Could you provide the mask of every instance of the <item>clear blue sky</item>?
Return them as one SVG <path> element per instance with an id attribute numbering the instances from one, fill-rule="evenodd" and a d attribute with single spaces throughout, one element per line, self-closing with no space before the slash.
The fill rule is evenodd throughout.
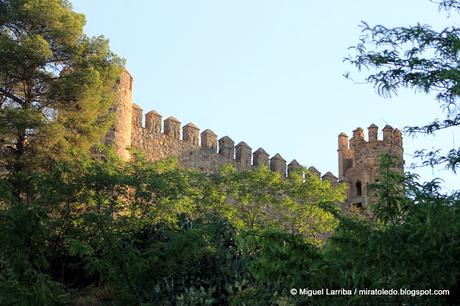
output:
<path id="1" fill-rule="evenodd" d="M 173 115 L 184 124 L 192 122 L 202 129 L 210 128 L 221 137 L 227 135 L 237 142 L 245 140 L 254 150 L 261 146 L 270 154 L 280 153 L 288 162 L 295 158 L 303 165 L 316 167 L 322 172 L 330 171 L 337 175 L 337 135 L 342 131 L 350 135 L 354 128 L 361 125 L 365 130 L 373 122 L 381 128 L 386 124 L 400 128 L 410 125 L 422 125 L 435 118 L 444 118 L 432 95 L 416 94 L 408 89 L 390 100 L 378 96 L 371 85 L 357 85 L 341 76 L 349 70 L 355 78 L 359 78 L 355 69 L 342 60 L 350 52 L 346 49 L 357 42 L 360 34 L 359 23 L 363 20 L 369 23 L 396 26 L 410 25 L 418 22 L 430 24 L 436 29 L 451 25 L 459 26 L 456 13 L 449 18 L 428 0 L 392 0 L 380 1 L 358 0 L 343 1 L 271 0 L 192 0 L 137 0 L 133 1 L 117 0 L 72 0 L 74 9 L 85 14 L 87 19 L 86 34 L 91 35 L 103 35 L 110 39 L 112 50 L 127 60 L 127 67 L 134 78 L 134 101 L 146 111 L 154 109 L 166 117 Z M 444 132 L 436 137 L 404 138 L 406 166 L 411 164 L 413 151 L 423 148 L 442 147 L 447 150 L 460 145 L 459 129 Z M 417 170 L 425 181 L 439 176 L 445 180 L 444 187 L 449 190 L 459 189 L 460 179 L 445 169 L 429 169 Z"/>

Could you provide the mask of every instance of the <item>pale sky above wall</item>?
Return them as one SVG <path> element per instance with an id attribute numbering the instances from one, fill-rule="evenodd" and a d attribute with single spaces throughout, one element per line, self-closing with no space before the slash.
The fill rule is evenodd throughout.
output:
<path id="1" fill-rule="evenodd" d="M 166 117 L 173 115 L 184 125 L 191 121 L 202 130 L 210 128 L 220 137 L 228 135 L 236 142 L 244 141 L 255 150 L 261 146 L 272 156 L 278 152 L 289 162 L 295 158 L 303 165 L 314 166 L 323 173 L 330 171 L 337 175 L 337 135 L 342 131 L 350 135 L 358 125 L 366 129 L 373 122 L 381 129 L 386 123 L 399 128 L 411 125 L 421 125 L 443 116 L 433 95 L 416 94 L 410 90 L 403 91 L 396 97 L 385 99 L 378 96 L 371 85 L 358 85 L 342 76 L 349 70 L 354 78 L 359 79 L 357 71 L 342 59 L 349 54 L 348 47 L 358 42 L 361 21 L 389 26 L 401 26 L 419 23 L 430 24 L 436 29 L 453 25 L 459 27 L 458 15 L 454 13 L 449 17 L 428 0 L 388 0 L 384 1 L 350 0 L 311 1 L 307 0 L 136 0 L 72 0 L 74 10 L 86 14 L 87 24 L 85 30 L 88 35 L 103 35 L 109 38 L 112 50 L 128 61 L 126 65 L 134 78 L 134 101 L 144 109 L 144 113 L 153 109 Z M 460 130 L 446 130 L 436 137 L 404 138 L 406 166 L 413 162 L 412 155 L 416 149 L 441 147 L 447 150 L 460 146 Z M 446 190 L 459 189 L 460 178 L 444 169 L 416 169 L 424 181 L 439 177 L 443 179 Z"/>

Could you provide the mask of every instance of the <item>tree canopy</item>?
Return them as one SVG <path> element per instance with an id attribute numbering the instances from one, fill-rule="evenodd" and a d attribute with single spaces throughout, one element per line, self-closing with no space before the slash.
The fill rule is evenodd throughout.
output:
<path id="1" fill-rule="evenodd" d="M 370 186 L 376 194 L 369 205 L 370 215 L 340 208 L 347 189 L 344 184 L 332 184 L 301 168 L 286 179 L 264 167 L 249 171 L 238 171 L 228 164 L 213 174 L 181 168 L 175 160 L 151 162 L 133 150 L 132 162 L 121 161 L 111 149 L 98 144 L 109 126 L 114 86 L 123 62 L 111 52 L 106 39 L 86 37 L 83 33 L 84 17 L 72 11 L 70 3 L 63 0 L 0 0 L 0 305 L 328 305 L 460 305 L 459 283 L 460 275 L 460 193 L 444 194 L 436 181 L 420 185 L 413 174 L 394 172 L 396 159 L 389 155 L 381 160 L 381 180 Z M 456 61 L 457 33 L 454 27 L 438 34 L 425 25 L 406 28 L 364 27 L 364 38 L 356 48 L 357 54 L 349 60 L 360 68 L 366 66 L 380 70 L 367 78 L 383 94 L 392 93 L 402 86 L 430 91 L 437 90 L 439 99 L 446 108 L 446 120 L 408 129 L 413 132 L 431 132 L 458 125 Z M 291 289 L 407 289 L 410 293 L 385 296 L 354 294 L 347 296 L 314 296 L 294 295 Z M 447 162 L 454 171 L 458 165 L 454 152 L 435 163 Z M 457 10 L 460 6 L 456 0 L 440 2 L 441 8 Z M 444 290 L 443 294 L 422 296 L 415 293 L 419 290 Z M 401 53 L 407 42 L 412 46 Z"/>
<path id="2" fill-rule="evenodd" d="M 102 37 L 90 38 L 83 34 L 84 15 L 73 12 L 69 1 L 60 0 L 12 0 L 0 2 L 0 141 L 2 166 L 10 172 L 21 173 L 34 166 L 34 160 L 48 160 L 66 156 L 70 158 L 78 154 L 87 154 L 90 147 L 101 140 L 110 125 L 110 117 L 108 111 L 113 99 L 114 94 L 112 89 L 119 74 L 122 61 L 110 51 L 107 40 Z"/>
<path id="3" fill-rule="evenodd" d="M 383 25 L 372 26 L 363 21 L 362 26 L 362 35 L 359 43 L 350 49 L 354 52 L 345 59 L 360 70 L 367 68 L 370 73 L 364 81 L 374 85 L 380 95 L 385 96 L 390 96 L 396 93 L 401 88 L 410 88 L 416 91 L 425 93 L 434 92 L 446 117 L 442 120 L 436 119 L 422 126 L 411 126 L 406 128 L 406 132 L 410 134 L 432 134 L 443 129 L 456 127 L 460 125 L 460 114 L 458 100 L 460 93 L 460 72 L 459 67 L 460 29 L 454 25 L 437 32 L 430 25 L 420 24 L 410 26 L 389 28 Z M 418 151 L 416 155 L 424 159 L 423 164 L 430 165 L 444 164 L 448 168 L 455 172 L 460 166 L 460 149 L 453 149 L 448 152 L 442 152 L 438 150 L 427 152 L 423 150 Z M 455 0 L 443 0 L 438 3 L 440 11 L 459 11 L 460 3 Z"/>

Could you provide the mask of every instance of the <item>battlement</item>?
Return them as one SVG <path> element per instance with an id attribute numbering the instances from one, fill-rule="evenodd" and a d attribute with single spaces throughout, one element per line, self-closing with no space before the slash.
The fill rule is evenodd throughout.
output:
<path id="1" fill-rule="evenodd" d="M 351 203 L 355 202 L 365 206 L 368 199 L 365 188 L 369 183 L 374 183 L 379 181 L 379 166 L 381 155 L 388 154 L 399 157 L 402 162 L 403 158 L 403 149 L 402 134 L 400 130 L 387 125 L 382 130 L 383 136 L 379 139 L 378 127 L 372 123 L 368 128 L 368 140 L 365 139 L 363 129 L 359 127 L 353 131 L 353 136 L 350 140 L 345 133 L 339 133 L 338 139 L 339 180 L 347 182 L 350 184 L 348 199 Z M 401 171 L 403 171 L 403 163 L 397 167 Z"/>
<path id="2" fill-rule="evenodd" d="M 265 166 L 271 170 L 278 173 L 283 177 L 287 177 L 292 172 L 303 167 L 295 160 L 291 161 L 288 165 L 282 156 L 278 153 L 271 157 L 263 148 L 259 148 L 253 152 L 251 147 L 245 142 L 241 141 L 235 145 L 235 141 L 228 136 L 218 137 L 212 130 L 206 129 L 200 133 L 200 128 L 191 122 L 183 126 L 180 120 L 172 116 L 164 120 L 161 114 L 153 110 L 146 113 L 143 121 L 143 111 L 137 104 L 132 104 L 132 128 L 131 145 L 145 154 L 149 160 L 159 160 L 175 156 L 183 166 L 208 171 L 214 171 L 224 164 L 229 163 L 241 170 Z M 333 184 L 339 183 L 337 178 L 329 172 L 322 177 Z M 309 167 L 315 169 L 314 174 L 320 176 L 319 172 L 315 168 Z"/>
<path id="3" fill-rule="evenodd" d="M 339 149 L 350 149 L 368 144 L 369 143 L 381 143 L 390 144 L 395 146 L 402 147 L 402 134 L 400 130 L 389 125 L 387 125 L 382 129 L 383 135 L 382 139 L 378 139 L 378 128 L 375 124 L 371 124 L 368 128 L 368 140 L 365 140 L 363 128 L 357 127 L 353 132 L 353 136 L 349 141 L 348 135 L 343 132 L 339 134 Z"/>
<path id="4" fill-rule="evenodd" d="M 115 122 L 105 141 L 114 146 L 118 155 L 125 160 L 129 160 L 131 156 L 128 149 L 133 148 L 142 152 L 146 158 L 153 161 L 173 157 L 177 158 L 181 166 L 211 172 L 218 170 L 222 165 L 231 164 L 238 170 L 254 169 L 258 167 L 265 167 L 277 173 L 282 177 L 286 177 L 303 166 L 294 159 L 288 165 L 284 158 L 278 153 L 271 156 L 262 148 L 253 151 L 250 145 L 243 141 L 237 143 L 228 136 L 218 137 L 212 130 L 206 129 L 200 133 L 200 128 L 191 122 L 183 126 L 180 120 L 172 116 L 163 120 L 163 116 L 157 112 L 152 110 L 146 113 L 144 118 L 143 111 L 140 107 L 132 102 L 132 76 L 124 69 L 116 86 L 116 98 L 112 110 L 115 114 Z M 379 129 L 374 123 L 368 127 L 367 141 L 362 128 L 356 128 L 351 139 L 344 133 L 338 134 L 339 178 L 328 172 L 321 176 L 320 172 L 312 166 L 308 167 L 309 174 L 316 176 L 335 185 L 339 182 L 348 183 L 350 187 L 346 203 L 365 205 L 368 199 L 365 186 L 379 179 L 379 160 L 381 155 L 387 153 L 403 157 L 402 133 L 387 124 L 382 130 L 383 137 L 379 138 Z"/>

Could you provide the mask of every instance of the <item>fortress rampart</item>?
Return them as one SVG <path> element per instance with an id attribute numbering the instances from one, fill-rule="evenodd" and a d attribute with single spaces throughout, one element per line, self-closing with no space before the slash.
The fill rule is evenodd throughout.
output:
<path id="1" fill-rule="evenodd" d="M 137 105 L 132 102 L 132 86 L 133 80 L 130 74 L 125 70 L 122 74 L 116 88 L 117 96 L 112 110 L 115 114 L 115 123 L 106 138 L 106 142 L 113 144 L 118 155 L 126 160 L 130 159 L 129 147 L 140 151 L 150 160 L 160 160 L 176 156 L 181 166 L 209 172 L 213 172 L 223 165 L 231 163 L 236 169 L 242 170 L 265 166 L 284 177 L 302 166 L 295 159 L 288 164 L 284 158 L 278 153 L 271 157 L 262 147 L 254 151 L 249 145 L 242 141 L 235 145 L 235 141 L 226 135 L 220 138 L 209 128 L 201 132 L 199 128 L 191 122 L 183 126 L 179 120 L 171 116 L 163 120 L 163 116 L 155 111 L 146 112 L 144 120 L 143 110 Z M 368 142 L 364 138 L 363 128 L 358 128 L 353 131 L 353 137 L 349 140 L 347 134 L 341 133 L 338 137 L 338 143 L 339 179 L 329 171 L 323 175 L 312 166 L 308 170 L 333 184 L 340 182 L 348 183 L 350 185 L 347 203 L 365 206 L 368 199 L 365 186 L 379 179 L 378 171 L 381 154 L 389 153 L 403 157 L 402 135 L 400 131 L 387 125 L 383 129 L 383 139 L 378 140 L 378 127 L 373 124 L 369 127 Z"/>
<path id="2" fill-rule="evenodd" d="M 142 125 L 143 111 L 139 106 L 133 103 L 132 108 L 131 147 L 140 150 L 150 160 L 161 160 L 170 157 L 177 157 L 182 167 L 193 168 L 205 171 L 213 172 L 223 165 L 230 163 L 238 170 L 249 170 L 261 166 L 266 166 L 284 177 L 301 166 L 295 159 L 288 164 L 285 159 L 278 153 L 271 157 L 263 148 L 259 148 L 253 152 L 251 147 L 242 141 L 237 144 L 228 136 L 218 137 L 212 130 L 207 129 L 200 133 L 200 129 L 191 122 L 183 126 L 179 120 L 171 116 L 163 120 L 161 115 L 155 111 L 151 111 L 145 114 L 145 125 Z M 328 172 L 321 178 L 329 180 L 333 184 L 337 183 L 338 178 Z M 321 175 L 314 167 L 309 167 L 315 174 Z"/>
<path id="3" fill-rule="evenodd" d="M 130 159 L 130 154 L 127 149 L 132 148 L 139 150 L 150 160 L 160 160 L 170 157 L 176 157 L 182 166 L 210 172 L 214 171 L 223 165 L 230 163 L 237 169 L 254 169 L 261 166 L 266 166 L 273 171 L 278 172 L 283 177 L 302 166 L 295 160 L 287 164 L 286 160 L 278 153 L 271 157 L 263 148 L 259 148 L 253 152 L 251 147 L 242 141 L 235 145 L 235 141 L 228 136 L 218 137 L 210 128 L 200 132 L 199 128 L 191 122 L 183 126 L 179 120 L 171 116 L 163 120 L 162 115 L 155 111 L 147 112 L 144 118 L 143 110 L 137 105 L 132 102 L 132 86 L 133 80 L 130 74 L 125 70 L 122 74 L 117 85 L 117 97 L 112 110 L 115 114 L 115 122 L 107 137 L 106 142 L 113 144 L 119 156 L 126 160 Z M 328 171 L 321 177 L 334 184 L 338 183 L 338 178 Z M 320 172 L 311 166 L 309 170 L 319 176 Z"/>

